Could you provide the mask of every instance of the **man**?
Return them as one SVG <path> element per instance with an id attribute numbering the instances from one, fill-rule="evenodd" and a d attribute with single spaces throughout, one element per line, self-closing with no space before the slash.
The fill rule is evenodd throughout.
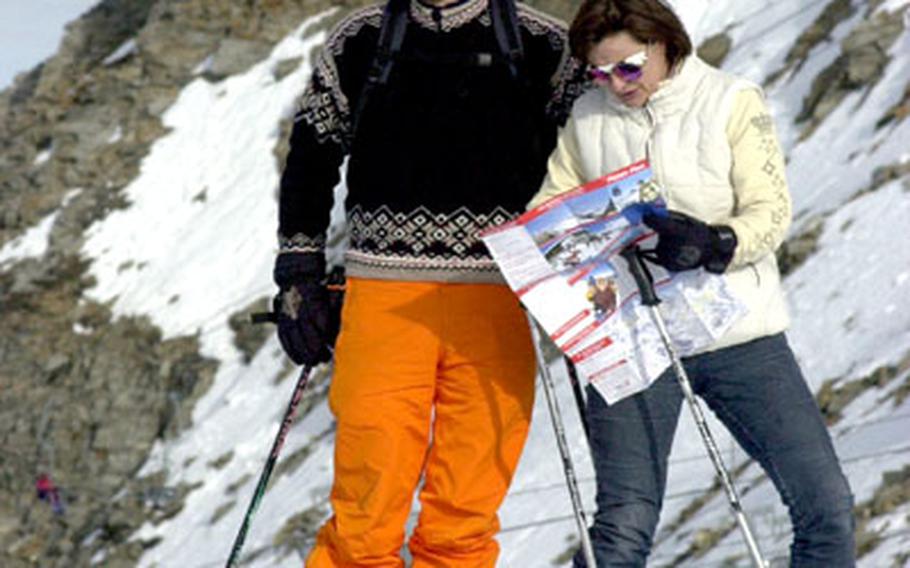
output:
<path id="1" fill-rule="evenodd" d="M 281 187 L 279 228 L 280 246 L 274 277 L 281 289 L 279 335 L 287 352 L 299 365 L 328 361 L 335 337 L 325 290 L 325 236 L 340 166 L 348 156 L 346 213 L 349 245 L 345 258 L 347 286 L 328 401 L 337 421 L 332 517 L 321 529 L 306 566 L 404 566 L 399 556 L 413 493 L 420 483 L 421 514 L 409 543 L 414 566 L 494 566 L 498 554 L 496 513 L 505 495 L 526 437 L 533 401 L 535 374 L 533 348 L 525 318 L 477 234 L 519 214 L 541 183 L 560 119 L 564 117 L 578 86 L 561 78 L 571 76 L 563 25 L 522 5 L 516 10 L 522 57 L 505 53 L 492 5 L 486 0 L 404 2 L 407 21 L 399 53 L 387 65 L 376 56 L 384 10 L 378 5 L 351 14 L 331 33 L 297 113 Z M 365 88 L 368 76 L 380 76 L 384 70 L 388 81 Z"/>

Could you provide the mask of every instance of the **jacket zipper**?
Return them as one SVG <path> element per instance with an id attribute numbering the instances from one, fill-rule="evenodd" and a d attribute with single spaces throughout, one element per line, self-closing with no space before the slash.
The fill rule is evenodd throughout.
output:
<path id="1" fill-rule="evenodd" d="M 648 123 L 648 132 L 646 140 L 646 158 L 650 163 L 652 159 L 652 145 L 654 132 L 656 121 L 650 108 L 646 104 L 643 110 Z"/>
<path id="2" fill-rule="evenodd" d="M 442 13 L 440 7 L 433 7 L 432 12 L 432 18 L 435 23 L 437 27 L 437 32 L 442 32 Z"/>
<path id="3" fill-rule="evenodd" d="M 648 103 L 645 103 L 643 110 L 648 123 L 649 130 L 646 138 L 645 151 L 645 156 L 652 170 L 653 177 L 659 182 L 662 182 L 663 177 L 657 170 L 657 165 L 653 158 L 653 139 L 656 126 L 656 120 Z M 669 190 L 660 183 L 665 195 L 663 196 L 669 206 L 669 196 L 665 193 Z"/>

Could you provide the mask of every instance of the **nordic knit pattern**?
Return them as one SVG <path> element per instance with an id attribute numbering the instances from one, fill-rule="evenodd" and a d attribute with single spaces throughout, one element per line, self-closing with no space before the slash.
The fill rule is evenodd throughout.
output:
<path id="1" fill-rule="evenodd" d="M 336 27 L 318 58 L 310 84 L 300 100 L 281 186 L 279 221 L 280 252 L 319 252 L 325 248 L 325 234 L 342 163 L 348 156 L 346 209 L 349 246 L 345 259 L 347 274 L 366 278 L 453 282 L 501 282 L 502 277 L 477 234 L 518 215 L 545 175 L 546 159 L 555 144 L 557 125 L 564 121 L 583 85 L 575 80 L 578 65 L 567 57 L 565 27 L 560 23 L 519 3 L 519 24 L 525 53 L 520 81 L 514 79 L 500 56 L 486 0 L 465 0 L 442 9 L 413 1 L 401 57 L 395 61 L 389 84 L 370 93 L 354 135 L 352 121 L 376 47 L 382 16 L 382 6 L 372 6 L 353 13 Z M 467 64 L 464 56 L 480 52 L 493 55 L 493 65 Z"/>

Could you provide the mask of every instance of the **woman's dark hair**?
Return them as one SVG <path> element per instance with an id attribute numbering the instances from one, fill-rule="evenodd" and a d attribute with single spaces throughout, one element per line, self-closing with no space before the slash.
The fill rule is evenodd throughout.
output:
<path id="1" fill-rule="evenodd" d="M 573 55 L 582 61 L 586 61 L 590 50 L 606 36 L 623 31 L 628 33 L 641 43 L 661 42 L 665 44 L 668 63 L 671 68 L 682 59 L 692 53 L 692 43 L 682 23 L 673 11 L 661 0 L 585 0 L 580 7 L 570 27 L 569 34 L 570 47 Z"/>

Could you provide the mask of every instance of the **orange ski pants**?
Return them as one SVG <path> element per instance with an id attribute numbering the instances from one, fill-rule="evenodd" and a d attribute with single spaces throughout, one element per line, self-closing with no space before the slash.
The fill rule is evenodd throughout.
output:
<path id="1" fill-rule="evenodd" d="M 386 281 L 349 278 L 335 355 L 335 369 L 328 400 L 337 421 L 334 482 L 330 498 L 334 514 L 321 529 L 305 565 L 309 568 L 338 567 L 404 567 L 400 554 L 414 493 L 423 477 L 419 493 L 421 510 L 409 544 L 414 568 L 441 567 L 494 567 L 500 548 L 494 538 L 499 529 L 497 512 L 506 494 L 528 433 L 534 397 L 535 360 L 527 321 L 514 295 L 502 285 Z"/>

